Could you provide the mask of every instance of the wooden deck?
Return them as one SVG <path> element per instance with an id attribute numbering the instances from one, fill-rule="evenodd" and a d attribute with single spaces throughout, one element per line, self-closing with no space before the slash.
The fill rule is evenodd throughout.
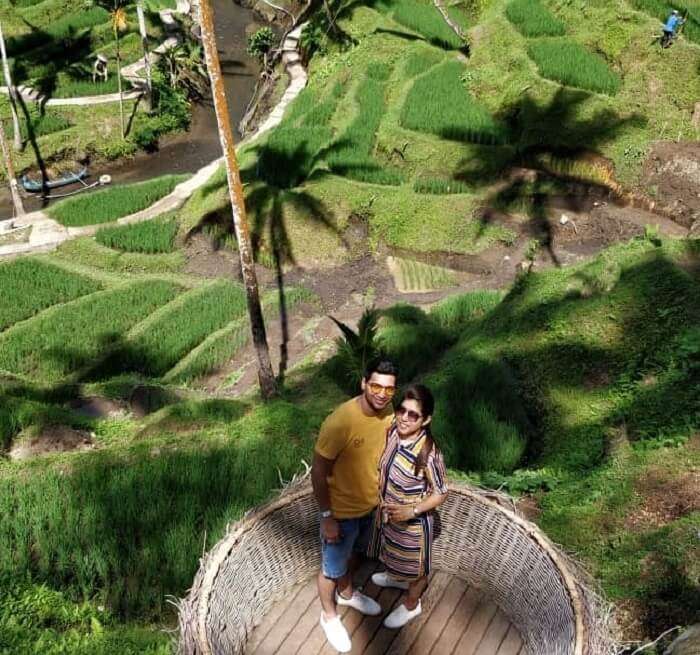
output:
<path id="1" fill-rule="evenodd" d="M 366 617 L 345 607 L 340 608 L 344 625 L 351 635 L 353 647 L 352 655 L 522 655 L 522 641 L 517 631 L 495 605 L 480 598 L 479 592 L 458 579 L 439 571 L 435 572 L 422 601 L 423 613 L 399 631 L 383 628 L 382 621 L 395 605 L 401 594 L 399 590 L 378 588 L 369 579 L 375 566 L 364 566 L 356 576 L 356 584 L 381 604 L 385 611 L 379 617 Z M 252 634 L 248 644 L 247 655 L 335 655 L 336 651 L 328 644 L 319 623 L 320 609 L 314 577 L 292 589 L 288 596 L 274 606 Z"/>

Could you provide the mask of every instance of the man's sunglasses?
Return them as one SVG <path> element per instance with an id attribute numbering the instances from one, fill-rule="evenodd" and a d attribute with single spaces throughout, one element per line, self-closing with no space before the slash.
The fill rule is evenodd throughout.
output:
<path id="1" fill-rule="evenodd" d="M 388 399 L 394 396 L 396 391 L 396 387 L 392 386 L 384 386 L 377 383 L 369 383 L 368 386 L 371 393 L 375 395 L 380 395 L 383 391 L 383 393 Z"/>
<path id="2" fill-rule="evenodd" d="M 396 414 L 403 417 L 405 415 L 410 421 L 414 422 L 419 420 L 422 416 L 422 415 L 412 410 L 409 410 L 402 405 L 395 409 Z"/>

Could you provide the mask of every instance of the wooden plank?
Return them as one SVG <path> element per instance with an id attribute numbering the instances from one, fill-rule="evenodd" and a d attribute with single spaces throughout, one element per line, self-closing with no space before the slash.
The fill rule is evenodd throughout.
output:
<path id="1" fill-rule="evenodd" d="M 423 596 L 422 603 L 424 603 L 423 612 L 419 616 L 397 632 L 396 638 L 392 642 L 385 655 L 405 655 L 413 644 L 432 612 L 433 608 L 438 605 L 450 581 L 452 576 L 439 571 L 432 575 L 428 588 Z"/>
<path id="2" fill-rule="evenodd" d="M 482 602 L 478 607 L 471 620 L 466 628 L 453 652 L 456 655 L 475 655 L 478 647 L 498 609 L 495 604 L 488 602 Z"/>
<path id="3" fill-rule="evenodd" d="M 389 588 L 383 588 L 375 598 L 382 607 L 382 612 L 376 616 L 363 616 L 357 628 L 351 633 L 352 643 L 351 655 L 359 655 L 363 653 L 370 642 L 381 627 L 384 619 L 392 610 L 402 596 L 402 591 L 397 589 Z"/>
<path id="4" fill-rule="evenodd" d="M 430 652 L 436 655 L 442 655 L 452 653 L 469 623 L 476 611 L 481 601 L 481 595 L 480 591 L 474 588 L 468 588 L 455 609 L 444 628 L 442 633 Z"/>
<path id="5" fill-rule="evenodd" d="M 316 625 L 309 634 L 302 648 L 297 651 L 301 655 L 317 655 L 323 649 L 326 644 L 326 637 L 319 623 L 320 612 L 316 619 Z M 372 574 L 377 568 L 377 561 L 367 560 L 359 568 L 357 572 L 354 576 L 354 582 L 357 588 L 362 590 L 366 594 L 366 586 Z M 338 614 L 342 619 L 346 615 L 350 608 L 346 606 L 338 607 Z"/>
<path id="6" fill-rule="evenodd" d="M 259 625 L 255 627 L 247 643 L 246 649 L 246 653 L 254 653 L 257 648 L 277 622 L 288 607 L 293 603 L 297 596 L 307 583 L 299 583 L 290 589 L 289 593 L 275 603 L 263 618 Z"/>
<path id="7" fill-rule="evenodd" d="M 425 623 L 409 651 L 409 655 L 424 655 L 429 652 L 439 637 L 466 591 L 466 584 L 458 578 L 452 576 L 440 601 L 430 614 L 429 620 Z"/>
<path id="8" fill-rule="evenodd" d="M 299 615 L 304 612 L 317 596 L 316 581 L 312 578 L 302 589 L 295 599 L 293 603 L 288 606 L 279 618 L 273 629 L 268 632 L 268 633 L 254 652 L 254 655 L 274 655 L 282 643 L 295 626 L 297 622 Z"/>
<path id="9" fill-rule="evenodd" d="M 280 646 L 276 652 L 282 655 L 286 655 L 292 653 L 296 653 L 300 650 L 305 652 L 302 648 L 314 627 L 318 624 L 321 611 L 321 604 L 317 594 L 314 599 L 304 613 L 304 610 L 299 617 L 296 624 Z"/>
<path id="10" fill-rule="evenodd" d="M 504 639 L 510 626 L 510 620 L 499 610 L 495 615 L 477 649 L 475 655 L 495 655 Z"/>
<path id="11" fill-rule="evenodd" d="M 497 655 L 518 655 L 522 647 L 523 643 L 520 635 L 517 629 L 511 624 L 507 634 L 497 652 Z"/>

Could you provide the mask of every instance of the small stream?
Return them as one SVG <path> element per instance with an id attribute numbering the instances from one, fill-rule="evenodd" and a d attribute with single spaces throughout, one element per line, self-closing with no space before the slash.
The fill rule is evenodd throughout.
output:
<path id="1" fill-rule="evenodd" d="M 152 153 L 140 152 L 132 158 L 91 166 L 89 182 L 97 180 L 100 175 L 109 174 L 113 183 L 139 182 L 166 174 L 192 173 L 222 155 L 214 109 L 212 105 L 198 105 L 193 108 L 191 127 L 187 133 L 175 134 L 162 138 L 159 149 Z M 217 42 L 231 120 L 236 136 L 240 139 L 238 127 L 254 89 L 260 70 L 258 63 L 246 53 L 246 28 L 251 25 L 262 26 L 256 19 L 252 10 L 241 7 L 230 0 L 211 0 L 214 13 Z M 13 208 L 7 184 L 3 183 L 0 193 L 0 220 L 13 217 Z M 42 202 L 37 194 L 23 194 L 25 211 L 34 211 L 42 208 Z M 76 190 L 81 185 L 72 185 L 53 190 L 56 195 Z"/>

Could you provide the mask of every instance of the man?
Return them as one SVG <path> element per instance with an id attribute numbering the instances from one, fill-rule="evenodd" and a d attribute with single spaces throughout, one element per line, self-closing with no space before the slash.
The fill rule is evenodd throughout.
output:
<path id="1" fill-rule="evenodd" d="M 368 367 L 361 382 L 361 394 L 339 406 L 323 423 L 315 448 L 312 470 L 313 487 L 320 511 L 320 531 L 322 546 L 322 563 L 318 578 L 318 590 L 322 608 L 320 623 L 330 644 L 340 652 L 350 652 L 351 640 L 336 611 L 336 605 L 347 605 L 367 615 L 378 615 L 382 610 L 377 602 L 352 587 L 352 574 L 357 554 L 365 551 L 369 540 L 373 512 L 378 503 L 378 463 L 384 448 L 387 430 L 393 418 L 391 400 L 396 391 L 397 371 L 391 362 L 382 360 L 373 363 Z"/>
<path id="2" fill-rule="evenodd" d="M 676 31 L 680 28 L 684 21 L 680 16 L 678 10 L 673 10 L 663 27 L 663 31 L 662 44 L 669 44 L 676 35 Z"/>

